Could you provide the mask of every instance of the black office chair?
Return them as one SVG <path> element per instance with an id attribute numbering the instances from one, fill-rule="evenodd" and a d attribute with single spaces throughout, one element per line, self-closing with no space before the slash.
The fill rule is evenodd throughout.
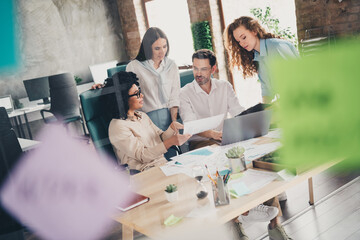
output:
<path id="1" fill-rule="evenodd" d="M 7 113 L 4 107 L 0 107 L 0 189 L 7 178 L 13 167 L 14 167 L 22 153 L 22 150 L 19 143 L 15 133 L 11 126 L 9 118 Z M 13 233 L 22 230 L 23 226 L 8 214 L 0 202 L 0 238 L 2 234 L 3 235 Z M 21 233 L 17 235 L 22 235 Z"/>
<path id="2" fill-rule="evenodd" d="M 8 130 L 12 128 L 12 126 L 9 119 L 8 114 L 5 108 L 4 107 L 0 107 L 0 132 L 2 132 L 6 130 Z"/>
<path id="3" fill-rule="evenodd" d="M 66 127 L 70 122 L 78 121 L 81 122 L 84 133 L 86 135 L 85 127 L 80 110 L 80 103 L 78 95 L 74 78 L 72 74 L 67 73 L 60 74 L 49 76 L 49 85 L 50 91 L 51 105 L 50 110 L 41 110 L 40 112 L 45 123 L 48 123 L 56 121 L 62 121 Z M 45 118 L 44 112 L 50 112 L 55 116 L 52 118 Z"/>

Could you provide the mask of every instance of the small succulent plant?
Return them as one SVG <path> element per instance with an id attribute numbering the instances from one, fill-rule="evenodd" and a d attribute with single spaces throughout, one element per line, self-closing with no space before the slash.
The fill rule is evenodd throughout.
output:
<path id="1" fill-rule="evenodd" d="M 238 147 L 234 147 L 228 150 L 227 154 L 226 152 L 225 154 L 227 158 L 240 158 L 243 153 L 244 153 L 245 149 L 243 147 L 237 146 Z"/>
<path id="2" fill-rule="evenodd" d="M 166 187 L 165 191 L 169 193 L 176 192 L 177 190 L 177 186 L 174 184 L 170 184 L 167 186 Z"/>

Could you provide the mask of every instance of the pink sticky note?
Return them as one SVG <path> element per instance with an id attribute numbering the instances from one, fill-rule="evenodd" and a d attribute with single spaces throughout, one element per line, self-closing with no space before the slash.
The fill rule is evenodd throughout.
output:
<path id="1" fill-rule="evenodd" d="M 94 149 L 90 145 L 70 137 L 66 134 L 66 130 L 61 126 L 52 126 L 46 128 L 41 137 L 41 145 L 35 150 L 21 159 L 4 186 L 1 192 L 1 199 L 5 207 L 24 224 L 34 230 L 37 234 L 46 239 L 99 239 L 105 232 L 112 221 L 111 216 L 116 210 L 118 203 L 122 201 L 128 201 L 128 177 L 115 169 L 113 164 L 106 159 L 100 158 Z"/>

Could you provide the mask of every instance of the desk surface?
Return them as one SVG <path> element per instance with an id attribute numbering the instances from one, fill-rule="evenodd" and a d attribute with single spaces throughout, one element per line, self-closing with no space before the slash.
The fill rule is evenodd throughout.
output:
<path id="1" fill-rule="evenodd" d="M 156 167 L 131 177 L 132 184 L 136 186 L 137 192 L 150 197 L 150 201 L 127 212 L 122 215 L 114 216 L 115 219 L 129 229 L 134 229 L 152 238 L 157 238 L 166 234 L 170 231 L 192 223 L 192 221 L 207 221 L 205 220 L 193 219 L 185 217 L 190 211 L 200 204 L 205 204 L 209 200 L 211 208 L 215 208 L 212 196 L 210 183 L 208 182 L 206 186 L 209 192 L 208 197 L 199 201 L 195 195 L 196 181 L 192 178 L 183 174 L 179 174 L 166 177 L 163 173 L 160 168 Z M 222 224 L 227 222 L 252 208 L 253 208 L 271 198 L 276 196 L 289 188 L 301 182 L 306 180 L 336 164 L 339 161 L 334 161 L 311 169 L 298 175 L 290 181 L 274 181 L 261 189 L 251 194 L 235 199 L 230 199 L 230 205 L 222 206 L 216 208 L 216 217 L 214 217 L 216 224 Z M 173 203 L 167 202 L 164 192 L 165 186 L 171 183 L 178 184 L 179 200 Z M 167 227 L 163 224 L 165 219 L 171 215 L 172 214 L 178 217 L 184 217 L 182 221 L 175 226 L 171 227 Z"/>
<path id="2" fill-rule="evenodd" d="M 19 143 L 23 151 L 27 151 L 32 149 L 36 147 L 36 146 L 41 143 L 38 141 L 21 138 L 18 138 Z"/>
<path id="3" fill-rule="evenodd" d="M 48 109 L 50 108 L 50 104 L 41 104 L 37 105 L 33 105 L 29 106 L 19 109 L 17 109 L 7 115 L 10 117 L 10 118 L 22 115 L 25 113 L 30 113 L 42 110 L 43 109 Z"/>

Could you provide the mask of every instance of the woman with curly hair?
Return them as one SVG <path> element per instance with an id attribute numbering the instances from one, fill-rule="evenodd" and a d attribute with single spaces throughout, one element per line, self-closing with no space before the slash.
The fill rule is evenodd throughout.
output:
<path id="1" fill-rule="evenodd" d="M 256 75 L 257 73 L 260 80 L 263 100 L 264 103 L 269 103 L 275 98 L 276 92 L 273 85 L 273 81 L 269 75 L 269 63 L 273 58 L 280 57 L 285 59 L 298 57 L 299 55 L 294 45 L 288 41 L 284 40 L 273 34 L 268 32 L 260 25 L 258 21 L 250 17 L 243 16 L 233 21 L 226 29 L 224 33 L 225 46 L 230 55 L 230 67 L 237 67 L 242 70 L 244 78 L 250 77 Z"/>

